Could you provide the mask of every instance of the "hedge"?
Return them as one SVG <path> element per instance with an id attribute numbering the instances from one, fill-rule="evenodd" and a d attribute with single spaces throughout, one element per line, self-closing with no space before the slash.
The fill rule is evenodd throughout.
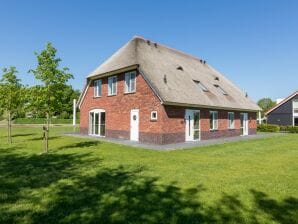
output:
<path id="1" fill-rule="evenodd" d="M 258 125 L 257 126 L 257 131 L 264 132 L 278 132 L 280 131 L 280 127 L 278 125 L 266 124 L 260 124 Z"/>
<path id="2" fill-rule="evenodd" d="M 292 133 L 298 133 L 298 126 L 281 126 L 280 129 L 281 127 L 281 131 Z"/>
<path id="3" fill-rule="evenodd" d="M 46 120 L 45 118 L 18 118 L 14 120 L 14 124 L 45 124 Z M 72 124 L 73 120 L 71 119 L 66 119 L 52 118 L 51 120 L 51 124 Z M 79 122 L 79 120 L 77 120 L 77 125 Z"/>

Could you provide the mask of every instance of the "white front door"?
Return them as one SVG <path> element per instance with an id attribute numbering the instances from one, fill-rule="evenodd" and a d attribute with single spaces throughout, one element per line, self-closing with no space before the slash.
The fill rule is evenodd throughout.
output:
<path id="1" fill-rule="evenodd" d="M 240 125 L 241 131 L 241 135 L 248 135 L 248 113 L 240 113 L 240 117 L 241 127 Z"/>
<path id="2" fill-rule="evenodd" d="M 137 141 L 139 140 L 139 110 L 137 109 L 133 109 L 132 111 L 131 109 L 130 120 L 130 140 Z"/>
<path id="3" fill-rule="evenodd" d="M 186 109 L 185 114 L 185 125 L 186 123 L 185 132 L 185 137 L 186 141 L 193 141 L 200 140 L 200 111 L 198 110 L 194 110 Z"/>

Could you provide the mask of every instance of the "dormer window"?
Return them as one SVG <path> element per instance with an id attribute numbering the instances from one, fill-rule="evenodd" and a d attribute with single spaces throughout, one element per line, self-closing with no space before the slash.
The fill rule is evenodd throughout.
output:
<path id="1" fill-rule="evenodd" d="M 213 85 L 224 95 L 228 95 L 226 91 L 220 86 L 216 84 Z"/>
<path id="2" fill-rule="evenodd" d="M 204 92 L 208 92 L 208 90 L 206 86 L 205 85 L 204 86 L 202 82 L 195 80 L 193 80 L 198 87 L 198 88 Z"/>

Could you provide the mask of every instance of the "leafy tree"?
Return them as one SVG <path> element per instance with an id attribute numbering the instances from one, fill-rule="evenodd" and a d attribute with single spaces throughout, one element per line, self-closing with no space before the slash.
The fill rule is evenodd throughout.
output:
<path id="1" fill-rule="evenodd" d="M 262 116 L 264 116 L 264 112 L 265 113 L 275 105 L 275 104 L 276 103 L 269 98 L 264 98 L 260 99 L 257 103 L 262 109 Z"/>
<path id="2" fill-rule="evenodd" d="M 60 68 L 61 59 L 56 56 L 57 50 L 53 47 L 51 43 L 47 43 L 46 48 L 39 53 L 35 52 L 37 59 L 37 66 L 35 70 L 32 69 L 28 71 L 33 74 L 37 80 L 39 80 L 42 84 L 33 88 L 31 93 L 34 97 L 34 100 L 31 105 L 46 114 L 46 125 L 44 128 L 44 139 L 45 143 L 44 148 L 45 153 L 47 153 L 48 149 L 49 129 L 50 119 L 56 112 L 61 111 L 64 105 L 61 100 L 63 97 L 64 90 L 69 79 L 73 79 L 73 75 L 69 73 L 68 67 Z"/>
<path id="3" fill-rule="evenodd" d="M 22 93 L 23 91 L 21 80 L 17 78 L 16 74 L 19 72 L 13 66 L 9 68 L 3 68 L 3 73 L 2 77 L 0 81 L 0 107 L 6 115 L 7 117 L 8 135 L 8 142 L 11 143 L 12 141 L 11 129 L 12 125 L 11 126 L 12 121 L 12 117 L 19 112 L 22 107 L 23 97 Z"/>

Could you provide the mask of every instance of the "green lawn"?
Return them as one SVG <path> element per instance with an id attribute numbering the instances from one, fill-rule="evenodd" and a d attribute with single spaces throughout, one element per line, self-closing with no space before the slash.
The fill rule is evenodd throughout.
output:
<path id="1" fill-rule="evenodd" d="M 14 136 L 12 145 L 7 145 L 5 137 L 6 133 L 4 128 L 0 128 L 0 223 L 34 223 L 38 224 L 63 223 L 292 223 L 298 223 L 298 134 L 291 134 L 272 138 L 255 140 L 176 151 L 157 151 L 140 149 L 85 139 L 61 136 L 59 133 L 73 130 L 69 128 L 58 127 L 51 130 L 50 153 L 42 156 L 41 128 L 17 128 L 13 130 Z"/>

